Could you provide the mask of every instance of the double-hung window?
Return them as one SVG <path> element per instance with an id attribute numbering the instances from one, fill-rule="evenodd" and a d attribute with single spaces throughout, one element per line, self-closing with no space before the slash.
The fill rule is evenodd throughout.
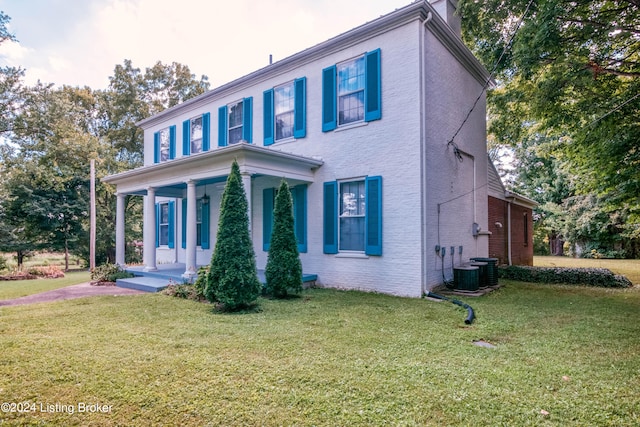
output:
<path id="1" fill-rule="evenodd" d="M 167 202 L 161 202 L 156 204 L 156 247 L 162 246 L 166 246 L 170 248 L 174 248 L 174 236 L 175 204 L 172 200 Z"/>
<path id="2" fill-rule="evenodd" d="M 382 255 L 382 177 L 378 176 L 365 177 L 367 178 L 328 182 L 324 182 L 324 212 L 323 219 L 324 253 L 352 252 L 370 255 Z"/>
<path id="3" fill-rule="evenodd" d="M 210 113 L 205 113 L 205 114 L 183 121 L 183 155 L 186 156 L 209 150 L 210 140 Z"/>
<path id="4" fill-rule="evenodd" d="M 252 96 L 219 108 L 218 121 L 218 146 L 225 146 L 237 143 L 241 141 L 252 142 Z"/>
<path id="5" fill-rule="evenodd" d="M 378 49 L 324 69 L 322 76 L 323 83 L 322 102 L 322 132 L 332 131 L 338 127 L 359 122 L 367 122 L 381 119 L 381 51 Z"/>
<path id="6" fill-rule="evenodd" d="M 176 144 L 176 126 L 171 126 L 154 133 L 154 163 L 160 163 L 175 158 L 176 154 L 175 146 Z"/>
<path id="7" fill-rule="evenodd" d="M 265 91 L 263 95 L 264 107 L 264 146 L 270 145 L 276 142 L 292 138 L 303 138 L 306 134 L 306 77 L 296 79 L 296 80 Z"/>

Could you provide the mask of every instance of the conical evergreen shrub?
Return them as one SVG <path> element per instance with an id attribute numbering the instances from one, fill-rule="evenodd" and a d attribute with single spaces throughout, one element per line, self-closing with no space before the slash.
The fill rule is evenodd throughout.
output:
<path id="1" fill-rule="evenodd" d="M 228 178 L 222 198 L 216 244 L 212 258 L 205 288 L 205 295 L 210 302 L 220 302 L 226 311 L 233 311 L 247 307 L 255 303 L 262 290 L 262 286 L 258 279 L 255 256 L 249 230 L 248 205 L 237 162 L 234 160 L 230 174 Z"/>
<path id="2" fill-rule="evenodd" d="M 302 268 L 299 256 L 295 234 L 291 192 L 287 182 L 282 180 L 275 200 L 273 228 L 265 273 L 267 292 L 277 298 L 285 298 L 290 292 L 299 293 L 302 289 Z"/>

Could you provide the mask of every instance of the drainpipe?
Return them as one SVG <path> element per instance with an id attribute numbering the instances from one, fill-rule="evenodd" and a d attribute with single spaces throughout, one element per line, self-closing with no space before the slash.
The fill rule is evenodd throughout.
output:
<path id="1" fill-rule="evenodd" d="M 424 50 L 427 24 L 432 20 L 432 13 L 428 12 L 419 31 L 419 69 L 422 78 L 420 91 L 421 95 L 420 100 L 421 104 L 420 109 L 420 169 L 422 190 L 421 217 L 421 233 L 422 239 L 421 252 L 421 268 L 422 272 L 421 277 L 421 295 L 428 293 L 427 286 L 427 270 L 428 272 L 427 254 L 432 253 L 426 249 L 427 236 L 426 205 L 427 201 L 426 194 L 427 187 L 425 168 L 425 157 L 426 143 L 425 139 L 426 105 L 426 68 L 424 63 L 425 59 Z"/>

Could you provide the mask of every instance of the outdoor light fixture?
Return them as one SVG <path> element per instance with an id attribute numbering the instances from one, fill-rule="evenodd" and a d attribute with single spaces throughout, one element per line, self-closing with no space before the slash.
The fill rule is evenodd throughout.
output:
<path id="1" fill-rule="evenodd" d="M 206 192 L 206 184 L 205 186 L 205 190 L 203 198 L 202 196 L 202 201 L 203 205 L 208 205 L 210 200 L 210 199 Z"/>

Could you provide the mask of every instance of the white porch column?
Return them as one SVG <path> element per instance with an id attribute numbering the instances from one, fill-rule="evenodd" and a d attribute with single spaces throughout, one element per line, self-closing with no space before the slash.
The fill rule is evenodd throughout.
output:
<path id="1" fill-rule="evenodd" d="M 122 193 L 117 193 L 116 208 L 116 235 L 115 239 L 116 247 L 116 264 L 122 267 L 125 267 L 125 199 L 126 195 Z"/>
<path id="2" fill-rule="evenodd" d="M 155 188 L 148 186 L 144 206 L 143 241 L 143 253 L 144 271 L 153 271 L 157 270 L 156 263 L 156 248 L 155 244 L 156 240 L 156 219 L 155 196 Z"/>
<path id="3" fill-rule="evenodd" d="M 196 184 L 194 180 L 187 180 L 187 187 L 186 232 L 186 248 L 185 271 L 182 276 L 184 278 L 190 280 L 197 274 L 196 256 L 197 238 L 197 209 L 196 188 Z"/>
<path id="4" fill-rule="evenodd" d="M 251 179 L 251 174 L 247 172 L 241 172 L 242 181 L 246 196 L 247 199 L 248 209 L 249 230 L 251 236 L 252 234 L 252 202 Z"/>

